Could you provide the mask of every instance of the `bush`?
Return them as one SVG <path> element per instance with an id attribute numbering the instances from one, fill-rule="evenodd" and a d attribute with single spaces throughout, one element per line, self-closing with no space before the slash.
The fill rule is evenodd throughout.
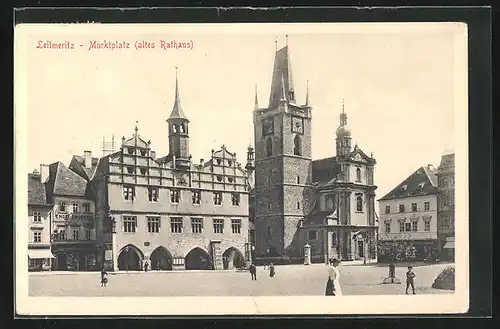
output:
<path id="1" fill-rule="evenodd" d="M 437 277 L 434 282 L 431 288 L 440 289 L 455 290 L 455 267 L 453 266 L 447 266 Z"/>

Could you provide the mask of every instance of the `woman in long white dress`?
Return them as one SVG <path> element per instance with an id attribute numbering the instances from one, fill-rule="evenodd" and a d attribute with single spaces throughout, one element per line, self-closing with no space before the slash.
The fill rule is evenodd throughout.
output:
<path id="1" fill-rule="evenodd" d="M 330 260 L 330 264 L 328 267 L 328 280 L 327 282 L 325 295 L 330 296 L 342 296 L 342 290 L 340 284 L 340 273 L 338 269 L 338 265 L 341 264 L 339 260 L 334 258 Z"/>

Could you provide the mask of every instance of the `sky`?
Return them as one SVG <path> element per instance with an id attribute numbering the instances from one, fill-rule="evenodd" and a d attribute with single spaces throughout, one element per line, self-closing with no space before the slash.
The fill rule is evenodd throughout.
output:
<path id="1" fill-rule="evenodd" d="M 318 159 L 335 155 L 335 135 L 343 100 L 353 141 L 367 154 L 372 153 L 377 162 L 374 179 L 377 186 L 377 199 L 382 197 L 419 167 L 428 164 L 439 165 L 441 155 L 455 148 L 454 115 L 456 107 L 456 50 L 454 46 L 456 30 L 446 24 L 411 24 L 403 26 L 397 24 L 269 25 L 184 26 L 180 25 L 109 27 L 102 24 L 82 27 L 75 24 L 33 29 L 17 46 L 17 51 L 24 51 L 22 88 L 23 108 L 26 112 L 25 132 L 27 136 L 27 169 L 30 173 L 41 165 L 59 161 L 68 165 L 73 155 L 81 155 L 89 149 L 95 157 L 102 156 L 102 141 L 115 135 L 116 149 L 120 147 L 122 135 L 129 139 L 137 122 L 140 136 L 151 144 L 158 157 L 168 154 L 167 118 L 172 110 L 175 88 L 175 67 L 178 67 L 181 105 L 190 122 L 190 149 L 194 162 L 210 158 L 211 150 L 225 145 L 229 151 L 236 152 L 239 162 L 245 164 L 247 147 L 253 140 L 252 112 L 257 84 L 259 107 L 268 105 L 275 49 L 285 45 L 285 37 L 287 33 L 297 102 L 303 104 L 306 96 L 306 80 L 309 86 L 309 100 L 312 107 L 312 158 Z M 89 49 L 90 41 L 129 41 L 131 49 Z M 37 49 L 38 41 L 67 42 L 74 44 L 75 50 L 51 49 Z M 160 49 L 160 40 L 192 43 L 192 49 Z M 134 49 L 135 41 L 155 42 L 155 49 Z"/>

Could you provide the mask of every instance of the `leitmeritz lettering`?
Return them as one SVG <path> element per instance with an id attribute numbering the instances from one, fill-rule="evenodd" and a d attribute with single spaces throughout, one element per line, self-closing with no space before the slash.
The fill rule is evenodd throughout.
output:
<path id="1" fill-rule="evenodd" d="M 89 49 L 87 50 L 105 49 L 109 50 L 122 49 L 129 49 L 130 47 L 130 43 L 125 41 L 112 41 L 104 40 L 102 41 L 90 41 L 89 44 Z"/>
<path id="2" fill-rule="evenodd" d="M 179 49 L 187 49 L 191 50 L 194 48 L 194 44 L 192 40 L 188 41 L 178 41 L 172 40 L 170 41 L 160 40 L 160 48 L 164 50 Z"/>
<path id="3" fill-rule="evenodd" d="M 48 40 L 48 41 L 39 40 L 36 48 L 39 49 L 74 49 L 74 43 L 72 43 L 68 41 L 60 42 L 56 42 Z"/>

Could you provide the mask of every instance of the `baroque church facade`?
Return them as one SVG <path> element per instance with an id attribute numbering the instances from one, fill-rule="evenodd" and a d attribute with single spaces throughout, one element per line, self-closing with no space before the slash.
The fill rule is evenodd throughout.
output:
<path id="1" fill-rule="evenodd" d="M 303 105 L 298 104 L 294 89 L 288 42 L 286 46 L 276 51 L 268 106 L 264 108 L 259 107 L 256 95 L 253 113 L 255 152 L 255 183 L 251 193 L 251 215 L 253 220 L 256 260 L 283 259 L 290 261 L 302 261 L 304 245 L 309 244 L 313 261 L 323 261 L 336 256 L 343 260 L 376 259 L 376 247 L 375 196 L 374 173 L 375 159 L 364 152 L 356 145 L 352 147 L 350 130 L 347 125 L 347 114 L 342 107 L 340 123 L 336 131 L 335 156 L 316 160 L 312 160 L 312 107 L 309 103 L 308 90 Z"/>

